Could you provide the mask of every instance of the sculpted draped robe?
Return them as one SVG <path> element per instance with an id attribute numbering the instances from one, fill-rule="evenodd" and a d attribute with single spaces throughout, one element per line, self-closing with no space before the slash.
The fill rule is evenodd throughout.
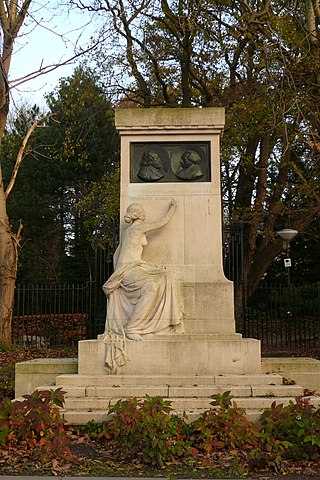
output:
<path id="1" fill-rule="evenodd" d="M 108 302 L 106 326 L 106 331 L 120 335 L 127 334 L 135 334 L 140 335 L 163 332 L 172 326 L 179 325 L 182 317 L 177 285 L 173 280 L 169 272 L 163 267 L 152 266 L 143 261 L 125 265 L 116 270 L 102 287 L 108 298 Z"/>

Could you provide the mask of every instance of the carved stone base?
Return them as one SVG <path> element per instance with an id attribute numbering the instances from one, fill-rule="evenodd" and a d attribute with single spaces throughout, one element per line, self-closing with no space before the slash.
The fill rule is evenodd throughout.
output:
<path id="1" fill-rule="evenodd" d="M 261 373 L 260 342 L 254 339 L 243 339 L 240 334 L 218 335 L 211 334 L 207 335 L 193 335 L 183 334 L 181 335 L 148 335 L 141 341 L 126 341 L 126 351 L 129 358 L 125 365 L 117 367 L 116 374 L 122 375 L 140 375 L 144 374 L 165 375 L 191 374 L 196 375 L 229 374 Z M 105 365 L 106 353 L 109 345 L 100 340 L 87 340 L 79 342 L 79 375 L 109 374 L 112 372 Z"/>
<path id="2" fill-rule="evenodd" d="M 235 334 L 234 308 L 233 295 L 233 283 L 224 278 L 219 281 L 184 282 L 182 290 L 183 294 L 184 313 L 185 315 L 184 322 L 185 334 L 211 334 L 226 335 Z"/>

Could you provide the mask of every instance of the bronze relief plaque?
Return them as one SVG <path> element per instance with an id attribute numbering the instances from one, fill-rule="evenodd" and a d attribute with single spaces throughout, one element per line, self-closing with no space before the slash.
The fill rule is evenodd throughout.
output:
<path id="1" fill-rule="evenodd" d="M 133 183 L 159 183 L 182 182 L 207 182 L 211 181 L 210 161 L 210 142 L 132 142 L 130 145 L 130 181 Z"/>

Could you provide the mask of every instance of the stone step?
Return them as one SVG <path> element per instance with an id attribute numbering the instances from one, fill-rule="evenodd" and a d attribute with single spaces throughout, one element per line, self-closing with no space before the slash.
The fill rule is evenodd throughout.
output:
<path id="1" fill-rule="evenodd" d="M 251 387 L 247 386 L 239 387 L 229 386 L 230 388 L 219 387 L 215 386 L 203 386 L 181 387 L 173 387 L 169 386 L 159 387 L 144 386 L 146 387 L 136 386 L 127 386 L 125 387 L 112 388 L 108 387 L 87 387 L 86 392 L 87 396 L 104 397 L 108 397 L 116 395 L 122 398 L 135 397 L 141 397 L 146 394 L 150 396 L 175 397 L 210 397 L 215 394 L 221 394 L 227 390 L 230 390 L 232 396 L 251 396 Z M 68 392 L 73 396 L 68 387 Z"/>
<path id="2" fill-rule="evenodd" d="M 303 395 L 303 391 L 302 387 L 295 385 L 283 386 L 285 385 L 255 385 L 235 386 L 231 385 L 219 386 L 201 386 L 184 387 L 156 386 L 147 386 L 129 385 L 127 386 L 99 387 L 95 386 L 81 387 L 69 386 L 65 386 L 66 393 L 64 397 L 96 397 L 100 398 L 113 397 L 125 398 L 132 397 L 142 397 L 146 395 L 152 396 L 171 397 L 181 397 L 185 398 L 194 397 L 205 397 L 210 398 L 212 395 L 221 394 L 229 390 L 232 397 L 248 397 L 255 396 L 259 397 L 266 396 L 274 397 L 279 396 L 299 396 Z"/>
<path id="3" fill-rule="evenodd" d="M 304 373 L 309 372 L 316 372 L 320 373 L 320 360 L 312 358 L 304 357 L 306 358 L 288 357 L 263 357 L 261 364 L 263 372 L 277 372 L 283 374 L 283 373 L 296 372 Z"/>
<path id="4" fill-rule="evenodd" d="M 298 385 L 282 385 L 282 377 L 278 374 L 265 374 L 255 374 L 193 375 L 69 375 L 62 375 L 56 378 L 56 385 L 65 391 L 65 405 L 63 413 L 66 422 L 74 424 L 84 424 L 91 420 L 100 422 L 108 419 L 109 406 L 121 399 L 136 397 L 143 398 L 147 395 L 152 396 L 160 396 L 170 402 L 174 412 L 182 415 L 185 411 L 190 422 L 197 418 L 206 410 L 211 409 L 212 395 L 219 394 L 229 391 L 237 406 L 246 410 L 246 415 L 250 420 L 257 421 L 264 409 L 270 407 L 273 403 L 287 405 L 296 398 L 303 395 L 303 388 Z M 316 406 L 320 406 L 320 397 L 312 397 L 312 403 Z"/>
<path id="5" fill-rule="evenodd" d="M 56 384 L 58 387 L 73 386 L 77 387 L 100 386 L 118 387 L 126 385 L 159 385 L 182 386 L 212 385 L 221 386 L 232 385 L 236 386 L 249 385 L 282 385 L 282 377 L 278 374 L 264 374 L 251 374 L 235 375 L 231 374 L 219 375 L 162 375 L 81 375 L 74 374 L 68 375 L 61 375 L 56 378 Z"/>
<path id="6" fill-rule="evenodd" d="M 93 420 L 97 422 L 102 422 L 107 420 L 112 417 L 108 413 L 109 404 L 103 399 L 103 409 L 96 409 L 93 402 L 89 405 L 85 402 L 79 402 L 73 405 L 79 407 L 79 409 L 71 410 L 65 408 L 62 412 L 65 421 L 70 424 L 77 424 L 81 425 Z M 290 400 L 294 401 L 294 398 L 284 397 L 282 398 L 239 398 L 234 400 L 238 406 L 245 409 L 247 418 L 252 421 L 258 421 L 265 408 L 271 407 L 272 403 L 281 404 L 285 406 L 289 404 Z M 209 400 L 198 399 L 197 404 L 190 402 L 191 398 L 183 403 L 181 399 L 169 399 L 173 401 L 174 411 L 172 412 L 185 417 L 186 421 L 189 423 L 195 420 L 201 416 L 203 412 L 209 408 Z M 308 397 L 315 408 L 320 408 L 320 397 L 316 396 Z M 114 398 L 112 404 L 117 400 Z M 203 400 L 201 404 L 199 400 Z"/>
<path id="7" fill-rule="evenodd" d="M 200 409 L 199 410 L 195 409 L 196 410 L 188 411 L 175 411 L 176 415 L 183 416 L 186 422 L 187 423 L 191 423 L 200 418 L 204 411 Z M 258 422 L 264 410 L 262 409 L 247 409 L 245 413 L 246 418 L 250 421 L 254 422 Z"/>
<path id="8" fill-rule="evenodd" d="M 69 410 L 71 411 L 62 410 L 62 414 L 64 419 L 67 424 L 80 425 L 84 425 L 91 421 L 98 423 L 105 422 L 112 417 L 105 411 L 97 410 L 87 411 Z"/>
<path id="9" fill-rule="evenodd" d="M 267 357 L 262 359 L 261 367 L 264 373 L 272 372 L 279 373 L 282 377 L 293 380 L 298 384 L 303 386 L 305 388 L 320 393 L 320 360 L 309 358 L 269 358 Z"/>
<path id="10" fill-rule="evenodd" d="M 114 404 L 122 398 L 115 396 L 113 397 L 100 398 L 90 397 L 79 398 L 65 397 L 65 410 L 71 410 L 89 411 L 94 410 L 108 410 L 109 406 Z M 287 396 L 283 397 L 237 397 L 232 399 L 238 407 L 246 409 L 262 409 L 270 407 L 274 401 L 278 404 L 289 405 L 290 400 L 294 401 L 295 397 L 290 397 Z M 210 408 L 210 403 L 212 402 L 212 398 L 201 397 L 185 398 L 170 397 L 165 399 L 171 402 L 173 410 L 181 411 L 185 410 L 190 412 L 194 409 L 202 409 L 204 410 Z"/>

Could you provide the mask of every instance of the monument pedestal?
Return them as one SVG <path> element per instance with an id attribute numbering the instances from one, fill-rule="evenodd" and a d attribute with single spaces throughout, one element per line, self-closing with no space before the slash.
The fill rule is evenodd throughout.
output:
<path id="1" fill-rule="evenodd" d="M 126 352 L 129 360 L 122 366 L 116 368 L 115 373 L 121 375 L 201 375 L 230 374 L 261 373 L 260 342 L 254 339 L 244 339 L 238 334 L 221 335 L 213 334 L 206 335 L 202 334 L 192 335 L 181 334 L 177 335 L 146 335 L 142 341 L 126 341 Z M 105 365 L 106 351 L 107 346 L 103 341 L 97 340 L 79 341 L 79 364 L 78 371 L 80 375 L 110 374 L 111 370 Z"/>
<path id="2" fill-rule="evenodd" d="M 184 330 L 186 334 L 205 334 L 226 335 L 235 334 L 234 308 L 233 301 L 233 283 L 225 279 L 213 282 L 210 278 L 205 281 L 184 282 L 182 287 L 184 311 Z"/>
<path id="3" fill-rule="evenodd" d="M 116 125 L 121 137 L 121 178 L 120 217 L 125 218 L 128 206 L 134 204 L 142 205 L 146 215 L 146 224 L 156 222 L 165 215 L 173 198 L 176 205 L 174 214 L 164 227 L 149 230 L 143 248 L 142 260 L 151 265 L 163 265 L 170 271 L 181 288 L 184 317 L 184 333 L 165 335 L 142 335 L 142 341 L 125 340 L 126 321 L 130 326 L 130 319 L 119 319 L 123 324 L 123 336 L 117 340 L 112 339 L 83 341 L 79 342 L 79 375 L 97 374 L 144 375 L 192 375 L 251 374 L 261 373 L 260 341 L 253 339 L 244 339 L 235 330 L 233 291 L 233 283 L 224 276 L 222 254 L 221 186 L 220 175 L 220 136 L 224 123 L 224 110 L 220 108 L 191 109 L 175 109 L 153 108 L 149 109 L 118 109 L 115 113 Z M 111 370 L 105 363 L 106 356 L 113 357 L 113 347 L 118 340 L 125 343 L 123 350 L 128 358 L 127 362 Z M 123 221 L 120 226 L 120 240 L 125 238 L 129 227 Z M 140 303 L 139 291 L 135 300 L 125 298 L 122 302 Z M 160 163 L 162 175 L 156 176 L 154 171 Z M 107 325 L 106 333 L 115 332 Z M 149 176 L 146 172 L 150 168 Z"/>
<path id="4" fill-rule="evenodd" d="M 109 405 L 121 398 L 152 396 L 158 395 L 170 400 L 176 413 L 198 414 L 209 408 L 212 394 L 230 391 L 238 405 L 253 410 L 256 415 L 275 400 L 284 403 L 294 396 L 302 393 L 302 387 L 282 386 L 281 376 L 261 375 L 260 341 L 253 339 L 245 339 L 235 332 L 233 284 L 224 277 L 222 257 L 222 238 L 220 164 L 219 142 L 224 123 L 224 109 L 120 109 L 116 111 L 116 125 L 121 135 L 121 186 L 120 217 L 124 218 L 128 205 L 137 204 L 143 207 L 148 223 L 157 222 L 165 216 L 173 199 L 176 207 L 173 215 L 163 227 L 148 231 L 147 238 L 139 243 L 143 248 L 142 260 L 151 265 L 164 265 L 181 287 L 184 318 L 184 333 L 161 334 L 143 335 L 141 341 L 126 340 L 125 331 L 131 320 L 124 315 L 117 317 L 122 326 L 122 334 L 114 338 L 115 331 L 107 326 L 104 339 L 80 341 L 78 375 L 57 377 L 57 385 L 67 391 L 65 419 L 72 423 L 84 423 L 93 419 L 97 421 L 107 419 Z M 112 370 L 105 363 L 118 351 L 126 353 L 127 362 L 111 362 L 116 368 Z M 143 295 L 146 302 L 148 289 L 142 289 L 133 297 L 124 298 L 132 307 Z M 123 221 L 120 226 L 120 240 L 126 239 L 127 227 Z M 118 288 L 126 289 L 129 285 L 120 279 Z M 129 286 L 135 289 L 137 280 L 133 275 Z M 153 158 L 157 164 L 149 164 Z M 162 175 L 156 176 L 156 168 Z"/>

